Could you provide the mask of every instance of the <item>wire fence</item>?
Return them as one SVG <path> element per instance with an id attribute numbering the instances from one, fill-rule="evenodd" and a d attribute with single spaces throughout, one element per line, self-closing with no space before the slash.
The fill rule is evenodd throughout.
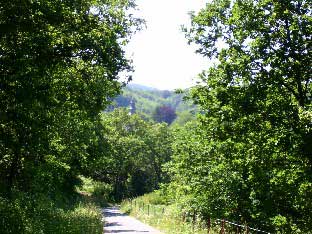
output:
<path id="1" fill-rule="evenodd" d="M 268 234 L 272 234 L 272 233 L 248 226 L 246 222 L 245 224 L 240 224 L 223 219 L 213 219 L 209 217 L 205 218 L 200 217 L 200 216 L 196 211 L 190 212 L 184 212 L 180 211 L 180 218 L 183 223 L 191 223 L 192 227 L 192 232 L 195 233 L 196 226 L 204 227 L 208 234 L 216 233 L 214 232 L 216 231 L 221 234 L 262 234 L 260 233 Z M 162 207 L 149 204 L 145 204 L 144 202 L 133 200 L 129 200 L 130 205 L 131 209 L 138 209 L 147 214 L 148 216 L 153 215 L 159 215 L 166 216 L 166 207 L 164 206 Z"/>

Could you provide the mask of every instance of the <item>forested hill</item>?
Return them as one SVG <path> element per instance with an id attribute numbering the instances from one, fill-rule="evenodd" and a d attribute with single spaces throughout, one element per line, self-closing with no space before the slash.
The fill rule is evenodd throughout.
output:
<path id="1" fill-rule="evenodd" d="M 183 99 L 188 94 L 188 90 L 185 90 L 181 93 L 177 93 L 174 91 L 165 90 L 161 90 L 151 87 L 141 85 L 137 84 L 130 84 L 124 88 L 122 94 L 116 97 L 111 108 L 112 109 L 120 107 L 131 108 L 133 113 L 137 113 L 141 115 L 147 119 L 153 119 L 159 122 L 165 122 L 169 123 L 183 124 L 188 121 L 195 118 L 197 110 L 196 106 L 191 103 L 193 102 Z M 165 116 L 159 117 L 160 111 L 164 115 L 169 115 L 169 119 Z"/>

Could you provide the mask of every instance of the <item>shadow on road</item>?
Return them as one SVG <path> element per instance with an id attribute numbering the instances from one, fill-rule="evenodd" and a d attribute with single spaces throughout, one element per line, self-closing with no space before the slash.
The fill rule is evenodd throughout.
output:
<path id="1" fill-rule="evenodd" d="M 142 233 L 159 234 L 160 232 L 132 218 L 127 215 L 120 212 L 119 207 L 110 207 L 102 210 L 102 213 L 105 218 L 104 233 L 110 233 L 129 234 Z"/>

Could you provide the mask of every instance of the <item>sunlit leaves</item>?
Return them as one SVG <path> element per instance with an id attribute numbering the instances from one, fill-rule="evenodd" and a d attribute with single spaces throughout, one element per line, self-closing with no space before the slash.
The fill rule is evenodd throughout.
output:
<path id="1" fill-rule="evenodd" d="M 283 233 L 304 232 L 310 229 L 307 214 L 311 208 L 311 201 L 306 197 L 312 193 L 307 190 L 303 193 L 297 188 L 309 186 L 311 179 L 311 137 L 311 100 L 308 96 L 311 92 L 311 67 L 307 61 L 311 61 L 310 45 L 311 37 L 311 3 L 304 1 L 238 0 L 234 1 L 211 1 L 198 14 L 192 16 L 192 26 L 186 32 L 187 38 L 199 46 L 198 52 L 210 58 L 219 60 L 209 70 L 200 74 L 201 82 L 191 92 L 194 102 L 200 105 L 202 113 L 199 119 L 201 123 L 196 131 L 184 130 L 185 138 L 178 138 L 178 143 L 174 149 L 174 163 L 170 165 L 174 175 L 174 183 L 188 188 L 186 194 L 190 203 L 195 203 L 198 209 L 213 216 L 220 216 L 250 222 L 269 230 L 279 231 Z"/>
<path id="2" fill-rule="evenodd" d="M 54 173 L 50 171 L 54 162 L 68 166 L 69 170 L 64 168 L 65 177 L 72 177 L 81 170 L 87 159 L 91 157 L 90 148 L 97 144 L 96 128 L 98 121 L 98 114 L 108 105 L 110 97 L 119 93 L 121 85 L 118 80 L 119 72 L 128 72 L 131 68 L 128 60 L 124 57 L 123 45 L 140 25 L 141 20 L 133 18 L 126 10 L 134 6 L 132 1 L 118 1 L 85 0 L 79 1 L 42 0 L 38 1 L 7 1 L 2 3 L 0 7 L 0 25 L 1 29 L 0 42 L 0 92 L 1 126 L 0 130 L 1 154 L 7 153 L 11 156 L 8 168 L 1 165 L 1 177 L 10 191 L 14 183 L 23 180 L 23 176 L 28 178 L 22 184 L 15 183 L 23 189 L 29 190 L 29 185 L 41 175 L 49 177 Z M 46 183 L 51 188 L 64 180 L 62 173 L 55 173 L 55 185 Z M 51 155 L 55 160 L 48 160 L 47 155 Z"/>

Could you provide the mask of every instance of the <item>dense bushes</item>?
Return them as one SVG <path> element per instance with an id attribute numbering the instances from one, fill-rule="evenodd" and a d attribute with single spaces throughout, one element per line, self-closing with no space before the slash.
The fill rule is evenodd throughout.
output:
<path id="1" fill-rule="evenodd" d="M 103 227 L 101 212 L 92 204 L 77 198 L 72 200 L 52 202 L 52 200 L 45 197 L 31 196 L 19 193 L 18 196 L 13 199 L 8 200 L 8 199 L 1 198 L 0 203 L 0 225 L 1 233 L 15 233 L 35 234 L 43 233 L 47 234 L 60 233 L 70 233 L 74 234 L 81 233 L 102 233 Z"/>

